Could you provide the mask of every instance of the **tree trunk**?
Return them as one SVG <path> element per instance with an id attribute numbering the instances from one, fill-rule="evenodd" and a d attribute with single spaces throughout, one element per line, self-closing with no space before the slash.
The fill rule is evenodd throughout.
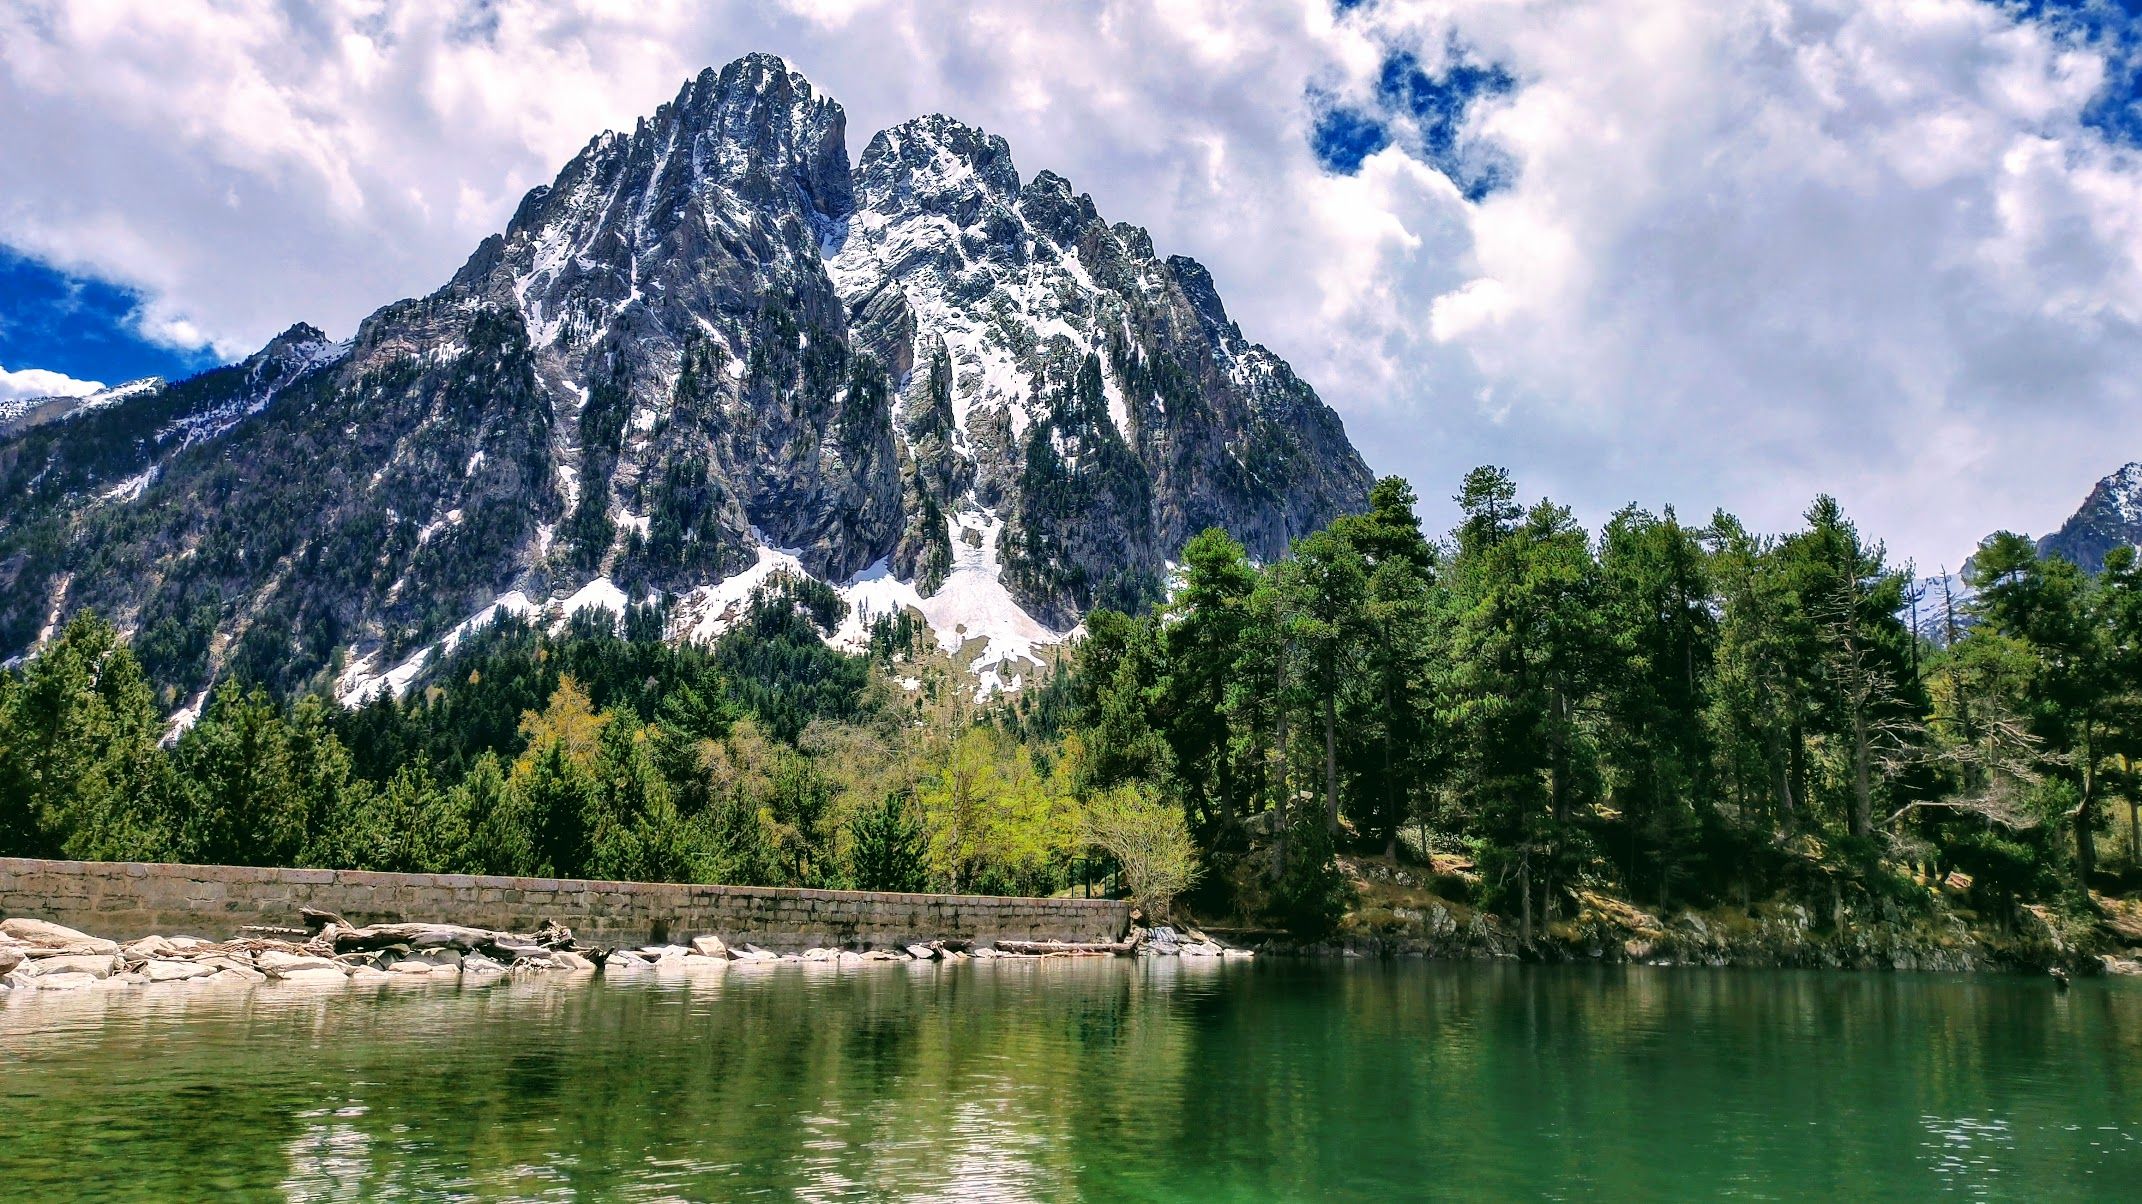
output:
<path id="1" fill-rule="evenodd" d="M 1521 896 L 1521 941 L 1529 947 L 1532 942 L 1533 922 L 1533 906 L 1530 869 L 1531 850 L 1529 844 L 1521 856 L 1519 871 L 1519 884 Z"/>
<path id="2" fill-rule="evenodd" d="M 1568 816 L 1568 773 L 1567 736 L 1569 701 L 1563 692 L 1555 690 L 1550 693 L 1550 708 L 1555 720 L 1551 733 L 1550 786 L 1551 812 L 1554 826 L 1550 838 L 1550 859 L 1543 875 L 1543 915 L 1550 923 L 1555 917 L 1557 906 L 1555 872 L 1561 863 L 1562 839 Z"/>
<path id="3" fill-rule="evenodd" d="M 1339 807 L 1335 744 L 1335 702 L 1336 682 L 1327 677 L 1323 707 L 1324 767 L 1327 822 L 1329 830 L 1336 836 L 1339 828 Z"/>
<path id="4" fill-rule="evenodd" d="M 2131 864 L 2142 867 L 2142 800 L 2136 797 L 2131 768 L 2123 777 L 2130 809 L 2130 838 L 2129 857 Z"/>
<path id="5" fill-rule="evenodd" d="M 1853 835 L 1866 838 L 1871 832 L 1871 751 L 1865 707 L 1854 708 L 1852 719 L 1853 744 L 1854 801 L 1851 828 Z"/>
<path id="6" fill-rule="evenodd" d="M 2074 812 L 2078 885 L 2086 898 L 2096 869 L 2095 823 L 2098 774 L 2096 766 L 2094 720 L 2085 718 L 2083 734 L 2082 796 Z"/>
<path id="7" fill-rule="evenodd" d="M 1282 647 L 1275 671 L 1275 691 L 1274 695 L 1275 729 L 1277 828 L 1272 878 L 1276 881 L 1284 875 L 1287 862 L 1291 786 L 1289 782 L 1285 653 Z"/>

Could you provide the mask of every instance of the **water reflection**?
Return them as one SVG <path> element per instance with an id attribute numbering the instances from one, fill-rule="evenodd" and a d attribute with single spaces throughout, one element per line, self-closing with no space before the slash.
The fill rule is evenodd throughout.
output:
<path id="1" fill-rule="evenodd" d="M 7 1001 L 0 1016 L 0 1174 L 10 1193 L 162 1198 L 244 1193 L 311 1199 L 435 1197 L 709 1198 L 761 1192 L 828 1200 L 897 1197 L 1163 1199 L 1385 1198 L 1434 1190 L 1491 1196 L 1919 1195 L 1945 1189 L 2046 1198 L 2110 1195 L 2142 1171 L 2132 1072 L 2142 1039 L 2142 990 L 2085 982 L 2065 997 L 2025 979 L 1171 959 L 757 968 L 646 974 L 625 981 L 543 978 L 344 987 L 164 987 Z"/>

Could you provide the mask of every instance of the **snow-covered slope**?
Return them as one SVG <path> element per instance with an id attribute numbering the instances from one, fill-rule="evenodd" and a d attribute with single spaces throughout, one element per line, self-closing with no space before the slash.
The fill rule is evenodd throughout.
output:
<path id="1" fill-rule="evenodd" d="M 159 391 L 165 383 L 161 377 L 146 377 L 82 394 L 27 398 L 0 399 L 0 438 L 5 438 L 40 425 L 68 420 Z"/>

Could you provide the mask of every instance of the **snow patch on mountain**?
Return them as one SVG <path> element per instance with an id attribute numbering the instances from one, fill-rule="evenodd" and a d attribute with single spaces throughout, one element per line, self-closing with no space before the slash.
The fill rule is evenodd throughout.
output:
<path id="1" fill-rule="evenodd" d="M 506 593 L 458 624 L 439 640 L 417 650 L 383 673 L 374 669 L 379 653 L 376 649 L 350 662 L 336 680 L 333 694 L 344 707 L 361 707 L 385 692 L 399 698 L 434 659 L 449 655 L 465 638 L 492 625 L 502 613 L 525 616 L 540 609 L 522 591 L 514 590 Z"/>
<path id="2" fill-rule="evenodd" d="M 809 577 L 795 554 L 760 544 L 755 550 L 757 558 L 750 567 L 718 582 L 686 591 L 674 600 L 667 630 L 671 638 L 708 642 L 737 625 L 747 614 L 753 593 L 785 574 L 800 578 Z"/>

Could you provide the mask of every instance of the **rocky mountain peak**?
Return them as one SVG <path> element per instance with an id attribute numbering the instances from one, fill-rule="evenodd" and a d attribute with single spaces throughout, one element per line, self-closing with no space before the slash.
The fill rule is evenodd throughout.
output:
<path id="1" fill-rule="evenodd" d="M 1370 478 L 1331 410 L 1276 357 L 1241 340 L 1202 267 L 1158 256 L 1143 228 L 1104 221 L 1091 198 L 1047 170 L 1023 182 L 1004 139 L 945 115 L 919 117 L 874 136 L 851 169 L 842 109 L 774 55 L 751 55 L 696 76 L 631 131 L 596 136 L 435 294 L 382 307 L 342 344 L 300 323 L 249 359 L 92 416 L 65 442 L 34 432 L 0 450 L 0 490 L 42 490 L 0 521 L 0 656 L 26 647 L 59 611 L 90 605 L 149 638 L 151 672 L 186 698 L 228 672 L 290 687 L 331 677 L 345 699 L 409 685 L 434 655 L 500 609 L 554 615 L 652 601 L 675 638 L 704 638 L 732 622 L 754 586 L 777 572 L 811 575 L 836 588 L 855 607 L 836 639 L 864 641 L 870 619 L 912 609 L 986 687 L 1019 683 L 1091 606 L 1151 600 L 1181 543 L 1208 525 L 1229 528 L 1261 558 L 1365 500 Z M 76 582 L 69 566 L 93 561 L 109 570 Z"/>
<path id="2" fill-rule="evenodd" d="M 858 169 L 869 204 L 878 209 L 946 206 L 959 211 L 990 204 L 1009 207 L 1020 192 L 1020 178 L 1005 139 L 939 113 L 908 120 L 874 136 L 865 148 Z"/>
<path id="3" fill-rule="evenodd" d="M 2142 546 L 2142 462 L 2131 462 L 2097 482 L 2078 510 L 2058 530 L 2038 541 L 2041 554 L 2061 555 L 2093 573 L 2102 567 L 2106 553 L 2118 546 Z"/>

